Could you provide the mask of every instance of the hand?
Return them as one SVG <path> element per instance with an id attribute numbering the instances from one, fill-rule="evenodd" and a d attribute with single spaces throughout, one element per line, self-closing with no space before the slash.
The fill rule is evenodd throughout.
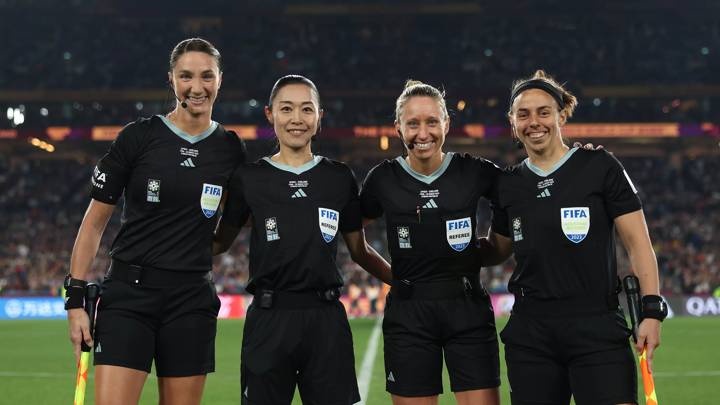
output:
<path id="1" fill-rule="evenodd" d="M 93 341 L 90 333 L 89 322 L 89 317 L 83 308 L 78 308 L 74 309 L 67 310 L 69 328 L 70 340 L 73 346 L 73 350 L 76 358 L 76 363 L 80 361 L 81 346 L 81 342 L 83 339 L 89 347 L 93 347 Z"/>
<path id="2" fill-rule="evenodd" d="M 646 350 L 648 370 L 652 374 L 652 361 L 654 350 L 660 346 L 660 329 L 661 322 L 655 319 L 647 318 L 642 321 L 639 326 L 637 336 L 636 349 L 640 354 L 645 347 Z"/>
<path id="3" fill-rule="evenodd" d="M 596 147 L 591 143 L 584 144 L 584 145 L 580 142 L 574 142 L 573 147 L 586 149 L 587 150 L 597 150 L 604 149 L 603 145 L 599 145 Z"/>

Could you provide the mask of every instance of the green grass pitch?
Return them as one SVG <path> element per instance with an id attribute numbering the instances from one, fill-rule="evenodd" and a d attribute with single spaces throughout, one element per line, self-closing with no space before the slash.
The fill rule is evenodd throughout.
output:
<path id="1" fill-rule="evenodd" d="M 64 321 L 0 321 L 0 404 L 71 404 L 74 390 L 75 367 Z M 715 403 L 720 383 L 720 359 L 717 346 L 720 341 L 720 318 L 673 318 L 663 324 L 663 341 L 654 363 L 655 379 L 659 404 L 681 404 L 686 405 Z M 203 404 L 240 404 L 239 374 L 240 346 L 242 332 L 242 321 L 222 320 L 219 325 L 217 344 L 217 371 L 209 376 Z M 382 342 L 380 338 L 366 404 L 390 404 L 389 396 L 384 390 L 384 374 L 382 358 Z M 351 320 L 355 342 L 356 364 L 360 368 L 375 321 L 370 319 Z M 157 404 L 156 380 L 152 375 L 148 380 L 141 400 L 142 404 Z M 445 393 L 440 398 L 440 404 L 455 404 L 445 376 Z M 503 366 L 502 403 L 509 404 L 508 387 Z M 93 404 L 92 377 L 89 382 L 86 404 Z M 507 319 L 499 319 L 497 328 L 502 328 Z M 293 404 L 301 404 L 297 395 Z M 645 403 L 641 394 L 640 403 Z"/>

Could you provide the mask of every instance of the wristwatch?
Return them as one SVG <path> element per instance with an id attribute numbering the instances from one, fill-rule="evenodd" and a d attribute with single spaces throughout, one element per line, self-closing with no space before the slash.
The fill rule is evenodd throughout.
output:
<path id="1" fill-rule="evenodd" d="M 661 296 L 655 295 L 646 295 L 641 298 L 642 306 L 642 319 L 650 318 L 655 319 L 662 321 L 667 317 L 668 313 L 668 308 L 667 303 Z"/>

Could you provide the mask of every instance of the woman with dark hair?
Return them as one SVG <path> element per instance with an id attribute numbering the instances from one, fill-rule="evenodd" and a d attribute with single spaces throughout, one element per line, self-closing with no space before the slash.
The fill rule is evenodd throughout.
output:
<path id="1" fill-rule="evenodd" d="M 254 297 L 244 324 L 241 371 L 242 404 L 263 405 L 290 404 L 297 385 L 304 403 L 346 405 L 360 401 L 355 373 L 353 343 L 345 309 L 339 299 L 343 280 L 335 262 L 338 233 L 342 235 L 354 261 L 383 281 L 390 282 L 390 265 L 365 242 L 356 180 L 350 168 L 344 164 L 312 153 L 311 140 L 318 133 L 323 112 L 318 91 L 314 83 L 303 76 L 291 75 L 280 78 L 273 87 L 265 113 L 276 134 L 279 145 L 278 153 L 243 166 L 234 173 L 223 216 L 217 232 L 215 253 L 226 251 L 242 226 L 249 221 L 251 227 L 250 262 L 250 279 L 247 289 Z"/>
<path id="2" fill-rule="evenodd" d="M 508 115 L 513 135 L 525 148 L 529 157 L 502 175 L 498 184 L 499 205 L 506 217 L 492 231 L 488 239 L 497 254 L 496 258 L 487 257 L 487 262 L 502 260 L 513 252 L 517 263 L 507 288 L 516 296 L 510 320 L 501 334 L 504 344 L 513 404 L 569 404 L 571 395 L 577 404 L 637 404 L 637 376 L 633 357 L 628 340 L 630 334 L 618 302 L 619 287 L 614 234 L 616 229 L 628 253 L 632 271 L 638 276 L 642 295 L 643 319 L 638 328 L 637 349 L 647 348 L 649 362 L 660 341 L 660 323 L 667 314 L 667 306 L 659 295 L 658 268 L 637 190 L 619 161 L 606 151 L 571 148 L 564 143 L 561 130 L 577 106 L 577 98 L 540 69 L 531 77 L 513 84 Z"/>
<path id="3" fill-rule="evenodd" d="M 140 119 L 126 126 L 96 166 L 92 179 L 91 201 L 79 230 L 72 254 L 70 272 L 66 278 L 68 320 L 71 340 L 78 358 L 82 339 L 94 348 L 96 404 L 136 404 L 154 360 L 156 370 L 161 404 L 200 404 L 207 372 L 214 372 L 214 348 L 217 315 L 220 304 L 212 282 L 212 239 L 218 216 L 217 212 L 232 172 L 245 158 L 244 144 L 236 135 L 212 120 L 212 111 L 222 80 L 220 54 L 212 44 L 200 38 L 191 38 L 177 43 L 170 56 L 168 79 L 177 101 L 174 110 L 166 115 Z M 102 286 L 102 298 L 99 304 L 94 341 L 90 337 L 88 316 L 82 309 L 86 277 L 98 248 L 105 227 L 117 203 L 124 195 L 124 206 L 120 230 L 110 249 L 111 263 Z"/>

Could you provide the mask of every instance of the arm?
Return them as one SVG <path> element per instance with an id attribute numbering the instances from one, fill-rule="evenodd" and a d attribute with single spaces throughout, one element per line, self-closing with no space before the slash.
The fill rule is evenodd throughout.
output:
<path id="1" fill-rule="evenodd" d="M 642 209 L 616 217 L 614 221 L 621 239 L 630 259 L 632 272 L 639 278 L 641 295 L 659 295 L 659 281 L 657 261 L 650 239 L 644 215 Z M 651 369 L 651 362 L 654 350 L 660 345 L 660 321 L 653 319 L 645 319 L 639 324 L 636 348 L 641 353 L 643 346 L 647 348 L 648 369 Z"/>
<path id="2" fill-rule="evenodd" d="M 390 264 L 369 245 L 366 240 L 364 230 L 362 229 L 357 231 L 347 232 L 343 233 L 343 237 L 353 260 L 364 269 L 371 274 L 389 285 L 392 283 L 392 274 Z"/>
<path id="3" fill-rule="evenodd" d="M 511 239 L 500 234 L 494 232 L 490 229 L 487 236 L 479 239 L 479 243 L 478 247 L 481 259 L 481 266 L 484 267 L 497 265 L 502 263 L 512 255 L 512 243 Z"/>
<path id="4" fill-rule="evenodd" d="M 218 255 L 224 253 L 229 249 L 236 238 L 243 225 L 247 226 L 250 222 L 250 210 L 244 195 L 244 188 L 241 173 L 242 167 L 238 167 L 233 173 L 230 180 L 228 190 L 224 197 L 223 213 L 214 235 L 212 247 L 212 255 Z"/>
<path id="5" fill-rule="evenodd" d="M 240 231 L 240 228 L 238 228 L 221 219 L 217 229 L 216 229 L 213 241 L 212 251 L 213 255 L 218 255 L 226 252 L 232 244 Z"/>
<path id="6" fill-rule="evenodd" d="M 88 272 L 97 253 L 104 230 L 116 206 L 92 199 L 80 226 L 72 252 L 70 267 L 71 276 L 76 279 L 85 279 Z M 70 337 L 74 350 L 76 361 L 79 361 L 81 340 L 84 340 L 88 346 L 92 346 L 92 340 L 89 329 L 89 318 L 83 308 L 67 310 Z"/>

